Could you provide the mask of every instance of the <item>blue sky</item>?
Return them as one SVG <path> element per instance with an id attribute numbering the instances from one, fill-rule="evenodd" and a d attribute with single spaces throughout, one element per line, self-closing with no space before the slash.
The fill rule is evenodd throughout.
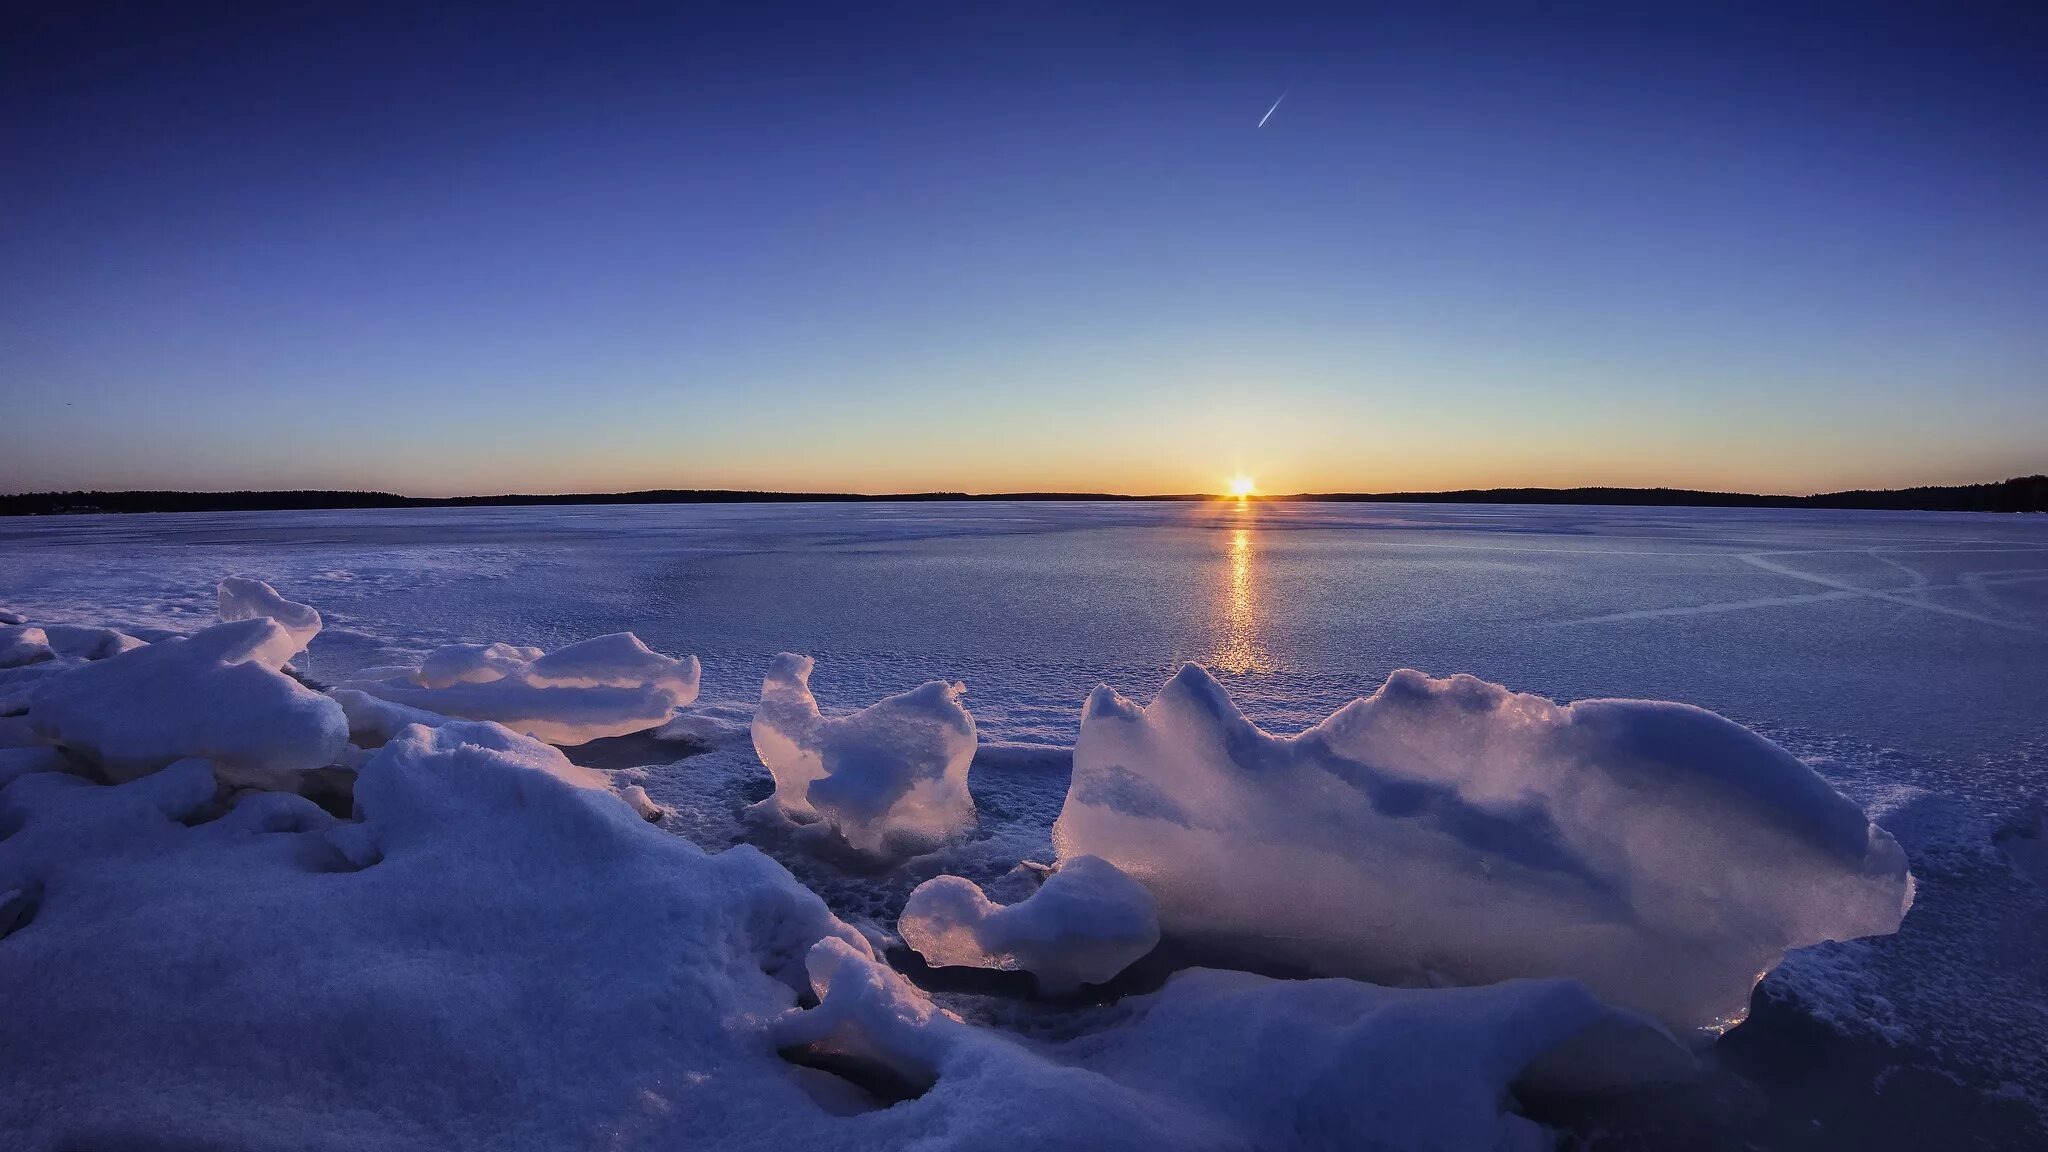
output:
<path id="1" fill-rule="evenodd" d="M 1727 6 L 1681 13 L 1627 6 L 899 5 L 865 9 L 667 5 L 579 11 L 567 6 L 406 7 L 80 4 L 9 16 L 1 47 L 0 402 L 11 430 L 0 489 L 366 487 L 419 494 L 642 488 L 1210 490 L 1242 470 L 1270 491 L 1615 483 L 1790 491 L 1995 479 L 2048 465 L 2048 17 L 2024 6 Z"/>

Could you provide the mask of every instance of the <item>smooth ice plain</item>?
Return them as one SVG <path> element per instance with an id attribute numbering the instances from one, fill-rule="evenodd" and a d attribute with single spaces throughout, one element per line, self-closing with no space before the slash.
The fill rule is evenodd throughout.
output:
<path id="1" fill-rule="evenodd" d="M 702 660 L 695 699 L 663 733 L 599 737 L 567 750 L 570 759 L 651 796 L 659 826 L 618 823 L 616 859 L 631 862 L 646 902 L 625 912 L 592 894 L 590 915 L 649 923 L 659 907 L 697 908 L 659 876 L 710 867 L 641 837 L 678 837 L 714 854 L 747 843 L 781 862 L 828 907 L 736 858 L 722 867 L 767 912 L 741 918 L 764 972 L 822 998 L 830 1012 L 776 1024 L 789 1047 L 887 1069 L 926 1121 L 959 1107 L 954 1135 L 1001 1131 L 1000 1085 L 1022 1115 L 1074 1094 L 1061 1077 L 1101 1076 L 1104 1123 L 1125 1123 L 1135 1146 L 1190 1138 L 1143 1118 L 1176 1112 L 1241 1147 L 1270 1122 L 1336 1134 L 1393 1120 L 1342 1111 L 1308 1088 L 1319 1078 L 1388 1074 L 1369 1054 L 1421 1010 L 1316 982 L 1256 987 L 1224 974 L 1174 982 L 1121 1049 L 1113 1042 L 1119 997 L 1152 992 L 1176 959 L 1156 955 L 1105 987 L 1066 998 L 1035 999 L 1025 974 L 926 966 L 891 933 L 911 889 L 945 874 L 966 878 L 1007 906 L 1029 896 L 1027 861 L 1050 861 L 1084 702 L 1099 683 L 1143 705 L 1188 662 L 1206 667 L 1247 719 L 1282 737 L 1313 727 L 1402 668 L 1477 677 L 1558 701 L 1613 697 L 1676 701 L 1713 710 L 1781 744 L 1898 840 L 1918 888 L 1898 934 L 1793 951 L 1756 992 L 1749 1020 L 1713 1045 L 1705 1072 L 1681 1086 L 1523 1104 L 1529 1116 L 1591 1147 L 1895 1147 L 2017 1145 L 2048 1137 L 2048 906 L 2039 859 L 2048 768 L 2048 519 L 1838 512 L 1219 503 L 697 506 L 54 518 L 0 522 L 0 604 L 40 625 L 105 625 L 146 641 L 220 620 L 223 576 L 256 578 L 317 609 L 321 628 L 294 666 L 321 685 L 377 681 L 453 645 L 512 644 L 548 651 L 630 630 L 654 652 Z M 747 736 L 766 670 L 781 651 L 816 657 L 809 688 L 834 716 L 934 682 L 963 685 L 979 745 L 969 775 L 973 831 L 892 867 L 825 851 L 763 812 L 775 785 Z M 607 797 L 460 795 L 453 748 L 411 737 L 363 768 L 395 849 L 410 834 L 401 803 L 472 804 L 458 835 L 561 864 L 578 851 L 507 813 L 544 800 L 570 818 Z M 1333 1058 L 1303 1066 L 1289 1117 L 1204 1113 L 1199 1075 L 1241 1093 L 1262 1065 L 1177 1065 L 1169 1053 L 1233 1019 L 1265 1021 L 1277 1041 L 1313 1050 L 1326 1013 L 1357 1017 Z M 1551 993 L 1425 1014 L 1464 1091 L 1498 1091 L 1497 1019 L 1516 1018 L 1521 1039 L 1586 1027 L 1593 1007 Z M 870 1098 L 842 1101 L 861 1145 L 903 1138 L 917 1121 Z M 913 983 L 978 1030 L 900 1031 Z M 1535 1128 L 1490 1108 L 1453 1146 L 1513 1144 Z M 701 994 L 768 1013 L 778 1000 L 741 977 L 703 976 Z M 1450 1139 L 1462 1110 L 1450 1098 L 1408 1117 L 1423 1139 Z M 178 810 L 176 764 L 130 801 L 140 813 Z M 723 1025 L 700 1048 L 738 1062 L 761 1055 Z M 611 1101 L 605 1078 L 538 1062 L 577 1092 Z M 243 818 L 318 832 L 322 816 L 290 807 Z M 168 866 L 153 915 L 177 924 L 180 866 Z M 704 1093 L 671 1095 L 716 1116 Z M 789 1140 L 822 1132 L 789 1118 Z M 151 823 L 143 841 L 176 854 Z M 397 1067 L 365 1083 L 401 1085 Z"/>

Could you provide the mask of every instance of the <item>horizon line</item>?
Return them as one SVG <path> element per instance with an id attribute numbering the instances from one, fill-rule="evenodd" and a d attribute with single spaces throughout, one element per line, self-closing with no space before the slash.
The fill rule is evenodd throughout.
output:
<path id="1" fill-rule="evenodd" d="M 1852 489 L 1804 494 L 1732 492 L 1655 486 L 1524 486 L 1423 491 L 1257 493 L 1241 496 L 1222 493 L 1133 493 L 1035 491 L 981 492 L 934 490 L 892 493 L 782 491 L 743 489 L 645 489 L 615 492 L 531 493 L 418 496 L 369 490 L 326 489 L 98 490 L 76 489 L 0 494 L 0 515 L 348 509 L 352 508 L 647 504 L 680 503 L 933 502 L 957 501 L 1310 503 L 1314 502 L 1575 504 L 1580 505 L 1773 507 L 1823 506 L 1934 510 L 2048 511 L 2048 475 L 2035 474 L 1998 481 L 1956 485 L 1926 485 L 1892 489 Z"/>

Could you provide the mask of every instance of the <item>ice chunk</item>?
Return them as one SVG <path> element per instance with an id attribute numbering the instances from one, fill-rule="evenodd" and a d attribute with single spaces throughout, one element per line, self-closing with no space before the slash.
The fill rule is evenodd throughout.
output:
<path id="1" fill-rule="evenodd" d="M 521 674 L 526 683 L 547 687 L 632 687 L 666 691 L 674 697 L 677 708 L 695 701 L 699 689 L 700 667 L 694 655 L 678 660 L 652 651 L 631 632 L 622 632 L 601 636 L 571 644 L 534 658 Z"/>
<path id="2" fill-rule="evenodd" d="M 870 951 L 839 939 L 826 939 L 813 946 L 805 960 L 809 981 L 819 1004 L 813 1009 L 790 1012 L 774 1023 L 773 1037 L 780 1048 L 801 1048 L 860 1064 L 876 1065 L 920 1091 L 932 1084 L 949 1051 L 961 1044 L 975 1044 L 980 1039 L 960 1018 L 940 1008 L 891 969 L 875 961 Z"/>
<path id="3" fill-rule="evenodd" d="M 557 688 L 537 687 L 509 679 L 480 683 L 456 684 L 440 689 L 421 688 L 394 681 L 346 681 L 342 686 L 417 710 L 459 718 L 492 721 L 552 744 L 571 746 L 606 737 L 624 735 L 660 726 L 674 710 L 675 698 L 669 691 L 643 688 Z"/>
<path id="4" fill-rule="evenodd" d="M 621 796 L 635 812 L 647 821 L 658 822 L 666 814 L 664 809 L 654 801 L 641 785 L 629 785 L 619 792 Z"/>
<path id="5" fill-rule="evenodd" d="M 425 687 L 440 688 L 455 684 L 485 682 L 504 678 L 508 674 L 515 674 L 543 655 L 543 649 L 498 643 L 485 645 L 455 645 L 437 649 L 424 660 L 418 669 L 417 681 Z"/>
<path id="6" fill-rule="evenodd" d="M 166 639 L 80 666 L 40 682 L 30 699 L 29 722 L 38 737 L 91 758 L 114 780 L 129 780 L 190 756 L 215 761 L 227 776 L 250 783 L 281 784 L 289 774 L 334 763 L 347 739 L 347 723 L 339 705 L 274 670 L 295 650 L 290 634 L 272 620 L 260 618 L 214 626 L 187 638 Z"/>
<path id="7" fill-rule="evenodd" d="M 618 633 L 576 643 L 549 653 L 502 644 L 456 646 L 435 651 L 415 672 L 378 679 L 352 679 L 339 687 L 440 716 L 493 721 L 553 744 L 572 745 L 656 728 L 697 696 L 701 669 L 694 655 L 676 659 L 651 651 L 631 633 Z"/>
<path id="8" fill-rule="evenodd" d="M 321 629 L 322 620 L 318 612 L 309 605 L 287 600 L 265 581 L 229 576 L 218 584 L 219 617 L 225 623 L 261 618 L 271 619 L 285 629 L 296 646 L 293 652 L 302 651 Z"/>
<path id="9" fill-rule="evenodd" d="M 19 625 L 27 622 L 27 617 L 19 612 L 0 608 L 0 625 Z"/>
<path id="10" fill-rule="evenodd" d="M 347 722 L 350 743 L 363 748 L 381 747 L 406 726 L 418 724 L 431 728 L 454 722 L 454 718 L 391 702 L 355 689 L 335 688 L 326 693 L 342 707 Z"/>
<path id="11" fill-rule="evenodd" d="M 49 643 L 49 638 L 44 628 L 22 624 L 0 626 L 0 669 L 8 669 L 55 659 L 57 654 Z"/>
<path id="12" fill-rule="evenodd" d="M 811 657 L 783 652 L 770 665 L 752 727 L 755 750 L 776 781 L 776 804 L 797 820 L 823 820 L 857 849 L 871 853 L 932 845 L 972 828 L 976 816 L 966 779 L 977 743 L 973 718 L 961 702 L 965 684 L 933 681 L 843 717 L 823 717 L 807 682 L 815 664 Z"/>
<path id="13" fill-rule="evenodd" d="M 574 764 L 554 746 L 513 732 L 495 723 L 460 720 L 386 701 L 352 689 L 333 689 L 327 695 L 340 705 L 347 720 L 350 742 L 360 748 L 380 748 L 410 726 L 449 730 L 444 739 L 487 747 L 516 757 L 525 764 L 580 787 L 598 790 L 611 790 L 611 778 L 604 772 Z M 640 803 L 630 793 L 639 789 L 629 789 L 620 795 L 639 812 Z"/>
<path id="14" fill-rule="evenodd" d="M 761 1033 L 796 1001 L 810 947 L 830 935 L 862 955 L 867 945 L 779 866 L 747 846 L 712 856 L 643 822 L 615 799 L 568 786 L 513 752 L 474 742 L 488 726 L 468 725 L 462 735 L 408 728 L 364 765 L 356 790 L 363 821 L 338 823 L 292 798 L 247 798 L 218 821 L 180 824 L 214 796 L 207 765 L 193 761 L 115 788 L 56 773 L 24 776 L 0 788 L 0 900 L 27 922 L 0 941 L 0 985 L 7 1005 L 0 1033 L 0 1127 L 6 1147 L 487 1150 L 609 1147 L 747 1147 L 778 1131 L 782 1147 L 825 1147 L 838 1121 L 816 1110 Z"/>
<path id="15" fill-rule="evenodd" d="M 1106 861 L 1094 856 L 1079 856 L 1065 862 L 1028 898 L 1006 906 L 992 904 L 978 885 L 959 876 L 939 876 L 921 885 L 909 895 L 897 927 L 905 943 L 934 965 L 1025 970 L 1035 976 L 1041 989 L 1056 994 L 1108 980 L 1156 947 L 1160 934 L 1154 901 L 1146 889 Z"/>
<path id="16" fill-rule="evenodd" d="M 700 706 L 697 710 L 680 712 L 660 728 L 651 733 L 655 739 L 693 744 L 708 748 L 715 748 L 746 741 L 751 737 L 752 709 L 730 706 Z"/>
<path id="17" fill-rule="evenodd" d="M 1245 720 L 1216 680 L 1190 665 L 1143 708 L 1099 687 L 1085 706 L 1069 794 L 1053 835 L 1062 859 L 1091 853 L 1112 861 L 1153 891 L 1164 931 L 1248 957 L 1392 983 L 1482 983 L 1520 976 L 1576 976 L 1602 998 L 1684 1029 L 1720 1030 L 1744 1018 L 1753 985 L 1790 947 L 1895 931 L 1911 900 L 1912 884 L 1900 846 L 1805 765 L 1769 741 L 1711 712 L 1670 703 L 1598 700 L 1563 706 L 1462 675 L 1442 681 L 1400 670 L 1381 689 L 1295 737 L 1272 737 Z"/>

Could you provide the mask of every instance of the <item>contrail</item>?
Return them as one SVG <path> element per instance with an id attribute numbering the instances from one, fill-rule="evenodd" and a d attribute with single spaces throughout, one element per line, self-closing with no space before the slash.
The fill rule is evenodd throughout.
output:
<path id="1" fill-rule="evenodd" d="M 1262 128 L 1284 100 L 1286 96 L 1291 90 L 1291 85 L 1288 89 L 1284 90 L 1280 96 L 1262 117 L 1258 123 L 1257 127 Z"/>

